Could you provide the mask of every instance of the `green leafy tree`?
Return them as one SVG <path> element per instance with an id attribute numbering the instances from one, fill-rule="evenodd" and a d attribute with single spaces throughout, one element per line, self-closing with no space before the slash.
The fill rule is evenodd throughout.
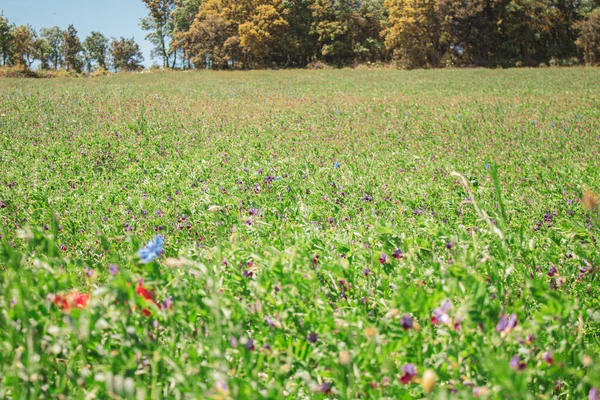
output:
<path id="1" fill-rule="evenodd" d="M 140 25 L 143 30 L 150 31 L 146 38 L 154 45 L 153 56 L 162 57 L 163 67 L 170 67 L 170 60 L 174 69 L 176 62 L 176 53 L 170 49 L 170 43 L 173 37 L 174 31 L 174 19 L 173 15 L 176 5 L 175 0 L 142 0 L 149 10 L 149 16 L 142 19 Z"/>
<path id="2" fill-rule="evenodd" d="M 58 69 L 63 65 L 64 55 L 63 51 L 64 39 L 64 34 L 62 30 L 57 26 L 53 26 L 53 27 L 41 29 L 40 33 L 42 38 L 46 39 L 50 47 L 49 59 L 49 63 L 54 69 Z"/>
<path id="3" fill-rule="evenodd" d="M 3 66 L 7 65 L 12 57 L 12 40 L 13 40 L 11 31 L 13 27 L 8 20 L 4 15 L 0 13 L 0 61 Z"/>
<path id="4" fill-rule="evenodd" d="M 34 43 L 34 48 L 35 56 L 40 62 L 40 68 L 45 70 L 49 68 L 49 58 L 52 50 L 50 45 L 46 39 L 42 37 L 38 37 Z"/>
<path id="5" fill-rule="evenodd" d="M 78 37 L 78 33 L 72 24 L 68 26 L 67 30 L 63 32 L 63 52 L 65 68 L 69 71 L 73 70 L 80 73 L 83 65 L 82 54 L 83 48 L 79 38 Z"/>
<path id="6" fill-rule="evenodd" d="M 102 33 L 96 32 L 91 32 L 89 36 L 84 40 L 83 45 L 88 63 L 92 63 L 88 66 L 88 70 L 90 70 L 94 62 L 98 68 L 107 69 L 107 60 L 109 53 L 109 40 Z"/>
<path id="7" fill-rule="evenodd" d="M 119 40 L 115 39 L 112 40 L 111 49 L 112 60 L 115 71 L 135 71 L 143 68 L 142 64 L 144 60 L 142 53 L 139 46 L 135 41 L 134 38 L 127 38 L 121 37 Z"/>

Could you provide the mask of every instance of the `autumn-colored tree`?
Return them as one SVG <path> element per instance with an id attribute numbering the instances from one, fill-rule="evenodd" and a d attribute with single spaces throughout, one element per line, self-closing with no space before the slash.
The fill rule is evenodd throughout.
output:
<path id="1" fill-rule="evenodd" d="M 14 28 L 12 31 L 13 57 L 14 59 L 13 64 L 22 66 L 29 68 L 34 59 L 36 35 L 32 27 L 27 25 L 22 25 Z"/>
<path id="2" fill-rule="evenodd" d="M 579 37 L 576 42 L 577 46 L 580 48 L 584 55 L 585 62 L 591 65 L 600 64 L 600 9 L 597 9 L 592 12 L 586 20 L 577 23 L 575 27 L 579 32 Z"/>
<path id="3" fill-rule="evenodd" d="M 141 20 L 141 28 L 150 32 L 146 37 L 154 46 L 153 55 L 162 58 L 163 66 L 165 68 L 170 66 L 174 68 L 176 63 L 176 52 L 171 51 L 170 44 L 174 34 L 174 17 L 173 13 L 176 7 L 176 0 L 142 0 L 149 10 L 149 16 Z M 169 64 L 172 59 L 172 65 Z"/>
<path id="4" fill-rule="evenodd" d="M 288 23 L 281 15 L 277 8 L 281 6 L 281 1 L 273 1 L 272 4 L 263 4 L 259 5 L 254 9 L 249 17 L 249 20 L 239 25 L 238 29 L 240 40 L 240 45 L 248 56 L 249 64 L 255 64 L 264 65 L 268 63 L 272 55 L 274 50 L 282 41 L 284 32 L 288 27 Z"/>
<path id="5" fill-rule="evenodd" d="M 49 59 L 49 63 L 54 69 L 58 69 L 62 66 L 64 57 L 63 55 L 64 33 L 58 26 L 54 26 L 50 28 L 45 28 L 41 29 L 40 33 L 42 38 L 46 39 L 50 47 Z"/>
<path id="6" fill-rule="evenodd" d="M 439 23 L 436 14 L 436 4 L 434 0 L 385 0 L 385 6 L 389 13 L 389 17 L 387 27 L 383 32 L 386 47 L 394 52 L 395 56 L 405 68 L 413 68 L 427 66 L 437 66 L 439 59 Z"/>
<path id="7" fill-rule="evenodd" d="M 130 39 L 122 37 L 119 40 L 115 39 L 112 40 L 111 49 L 111 53 L 113 62 L 113 66 L 116 71 L 134 71 L 143 68 L 142 64 L 144 59 L 139 46 L 132 37 Z"/>
<path id="8" fill-rule="evenodd" d="M 72 24 L 68 26 L 67 30 L 63 32 L 63 48 L 64 66 L 69 71 L 81 72 L 83 64 L 82 55 L 83 48 L 79 38 L 78 37 L 78 33 Z"/>
<path id="9" fill-rule="evenodd" d="M 107 60 L 109 52 L 109 41 L 102 33 L 98 32 L 91 32 L 89 36 L 84 40 L 83 45 L 84 49 L 86 53 L 87 57 L 91 63 L 95 63 L 99 68 L 107 69 Z M 91 66 L 89 66 L 88 69 L 89 70 Z"/>

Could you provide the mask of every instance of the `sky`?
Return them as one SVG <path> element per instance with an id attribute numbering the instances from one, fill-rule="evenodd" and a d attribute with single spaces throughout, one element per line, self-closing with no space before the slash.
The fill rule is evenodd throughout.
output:
<path id="1" fill-rule="evenodd" d="M 41 28 L 57 25 L 65 30 L 70 23 L 74 25 L 79 34 L 79 38 L 83 41 L 91 31 L 98 31 L 109 37 L 133 37 L 140 46 L 144 56 L 146 66 L 151 66 L 150 52 L 153 46 L 144 39 L 146 33 L 139 26 L 140 19 L 148 14 L 142 0 L 0 0 L 0 10 L 9 21 L 17 25 L 31 24 L 38 32 Z"/>

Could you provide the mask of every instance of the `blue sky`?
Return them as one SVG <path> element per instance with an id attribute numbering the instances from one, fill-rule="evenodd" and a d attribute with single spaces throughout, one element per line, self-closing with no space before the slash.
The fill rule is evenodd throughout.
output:
<path id="1" fill-rule="evenodd" d="M 64 29 L 72 23 L 78 31 L 81 41 L 92 31 L 98 31 L 109 37 L 134 37 L 136 42 L 140 44 L 145 60 L 145 65 L 151 65 L 150 52 L 153 46 L 143 39 L 146 33 L 139 27 L 139 20 L 148 14 L 142 0 L 0 0 L 0 10 L 9 21 L 17 25 L 30 24 L 38 31 L 42 28 L 57 25 Z"/>

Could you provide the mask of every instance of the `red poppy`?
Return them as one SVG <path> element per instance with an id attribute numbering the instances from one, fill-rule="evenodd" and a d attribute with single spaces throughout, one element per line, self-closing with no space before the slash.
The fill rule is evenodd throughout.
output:
<path id="1" fill-rule="evenodd" d="M 54 304 L 59 308 L 65 311 L 68 311 L 72 308 L 76 308 L 81 309 L 85 308 L 89 299 L 89 294 L 74 291 L 63 295 L 59 295 L 55 296 L 54 300 Z"/>
<path id="2" fill-rule="evenodd" d="M 159 309 L 161 308 L 160 304 L 155 301 L 154 298 L 153 292 L 143 286 L 143 280 L 138 281 L 138 282 L 136 286 L 136 292 L 139 296 L 143 297 L 146 301 L 150 301 L 156 305 Z M 143 307 L 142 312 L 143 316 L 148 316 L 152 315 L 151 311 Z"/>

